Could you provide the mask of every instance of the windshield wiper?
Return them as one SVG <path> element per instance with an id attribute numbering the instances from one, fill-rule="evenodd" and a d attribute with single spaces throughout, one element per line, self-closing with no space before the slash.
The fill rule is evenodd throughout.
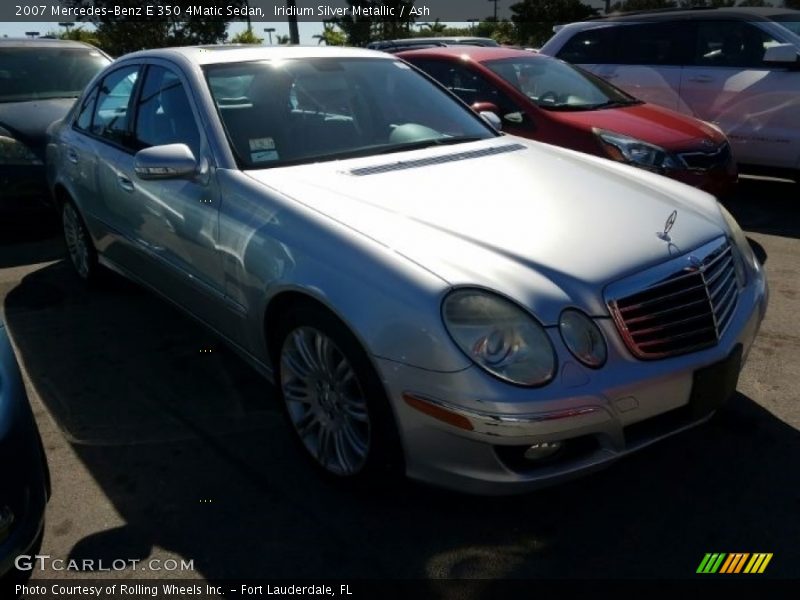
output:
<path id="1" fill-rule="evenodd" d="M 415 150 L 438 146 L 441 146 L 478 141 L 489 138 L 477 136 L 454 136 L 420 140 L 419 141 L 395 144 L 374 150 L 375 155 Z"/>

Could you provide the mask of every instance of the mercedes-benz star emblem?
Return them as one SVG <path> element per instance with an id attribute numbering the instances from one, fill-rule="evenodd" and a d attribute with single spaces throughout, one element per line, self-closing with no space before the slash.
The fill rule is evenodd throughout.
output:
<path id="1" fill-rule="evenodd" d="M 667 219 L 664 226 L 664 230 L 662 232 L 658 232 L 657 236 L 664 241 L 671 242 L 671 238 L 669 234 L 674 225 L 677 218 L 677 210 L 673 210 Z"/>

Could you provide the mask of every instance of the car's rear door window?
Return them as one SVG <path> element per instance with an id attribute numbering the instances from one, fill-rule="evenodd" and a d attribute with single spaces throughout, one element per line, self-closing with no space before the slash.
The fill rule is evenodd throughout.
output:
<path id="1" fill-rule="evenodd" d="M 620 43 L 617 64 L 626 64 L 664 66 L 679 66 L 686 63 L 687 55 L 688 30 L 686 22 L 674 21 L 676 22 L 644 23 L 639 23 L 618 28 L 620 36 Z"/>

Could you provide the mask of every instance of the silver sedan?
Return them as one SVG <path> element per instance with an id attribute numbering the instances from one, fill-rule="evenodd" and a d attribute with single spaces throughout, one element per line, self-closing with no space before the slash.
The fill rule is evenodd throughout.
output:
<path id="1" fill-rule="evenodd" d="M 358 49 L 201 47 L 144 51 L 121 58 L 95 78 L 66 119 L 50 129 L 47 181 L 61 209 L 70 258 L 80 278 L 94 280 L 106 266 L 158 292 L 212 329 L 277 386 L 300 447 L 322 473 L 337 480 L 360 480 L 400 470 L 415 479 L 475 493 L 514 493 L 587 472 L 652 442 L 705 421 L 730 396 L 768 304 L 765 276 L 738 224 L 711 196 L 657 175 L 576 152 L 502 135 L 493 127 L 504 115 L 477 115 L 433 81 L 393 56 Z"/>

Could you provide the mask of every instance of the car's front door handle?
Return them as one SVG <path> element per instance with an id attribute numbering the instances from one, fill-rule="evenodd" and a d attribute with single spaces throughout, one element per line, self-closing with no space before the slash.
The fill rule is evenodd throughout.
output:
<path id="1" fill-rule="evenodd" d="M 714 79 L 710 76 L 706 75 L 697 75 L 699 76 L 690 77 L 689 80 L 690 82 L 701 83 L 707 83 L 712 81 Z"/>
<path id="2" fill-rule="evenodd" d="M 134 185 L 131 180 L 124 176 L 120 175 L 118 178 L 118 183 L 120 188 L 127 192 L 134 192 Z"/>
<path id="3" fill-rule="evenodd" d="M 604 79 L 609 80 L 614 79 L 618 77 L 618 74 L 614 73 L 609 73 L 607 74 L 603 74 L 600 76 Z"/>
<path id="4" fill-rule="evenodd" d="M 77 164 L 79 159 L 77 152 L 73 149 L 69 148 L 66 153 L 67 159 L 70 163 Z"/>

